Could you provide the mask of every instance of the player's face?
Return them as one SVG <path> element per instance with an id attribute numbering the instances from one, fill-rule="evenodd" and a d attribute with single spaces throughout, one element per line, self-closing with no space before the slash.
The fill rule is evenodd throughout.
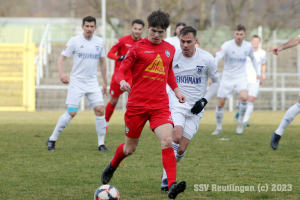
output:
<path id="1" fill-rule="evenodd" d="M 185 27 L 181 25 L 182 26 L 178 26 L 175 30 L 176 36 L 179 36 L 180 30 Z"/>
<path id="2" fill-rule="evenodd" d="M 180 45 L 184 56 L 188 57 L 192 57 L 195 53 L 196 48 L 195 45 L 197 42 L 197 38 L 194 37 L 193 32 L 192 34 L 191 32 L 186 35 L 180 35 Z"/>
<path id="3" fill-rule="evenodd" d="M 140 38 L 143 31 L 143 25 L 135 23 L 134 23 L 131 29 L 132 33 L 132 36 L 134 40 L 138 40 Z"/>
<path id="4" fill-rule="evenodd" d="M 84 25 L 82 25 L 82 29 L 84 30 L 84 37 L 87 39 L 89 39 L 93 36 L 94 32 L 97 28 L 97 26 L 95 26 L 95 22 L 91 22 L 85 21 Z"/>
<path id="5" fill-rule="evenodd" d="M 148 37 L 149 41 L 155 44 L 157 44 L 161 43 L 162 40 L 166 31 L 167 30 L 160 28 L 162 27 L 149 27 L 148 25 Z"/>
<path id="6" fill-rule="evenodd" d="M 240 43 L 242 42 L 246 35 L 244 31 L 242 30 L 235 30 L 233 34 L 234 36 L 235 42 L 239 44 Z"/>
<path id="7" fill-rule="evenodd" d="M 255 38 L 257 37 L 253 38 L 252 38 L 251 42 L 253 46 L 253 48 L 256 48 L 254 49 L 258 48 L 258 47 L 260 43 L 260 38 Z"/>

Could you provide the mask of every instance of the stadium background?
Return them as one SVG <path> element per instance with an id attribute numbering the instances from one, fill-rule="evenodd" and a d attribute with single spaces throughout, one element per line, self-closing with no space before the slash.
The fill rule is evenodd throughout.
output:
<path id="1" fill-rule="evenodd" d="M 211 1 L 181 0 L 175 1 L 111 0 L 104 1 L 96 0 L 81 1 L 77 0 L 61 1 L 27 0 L 23 1 L 13 0 L 0 3 L 0 100 L 0 110 L 25 110 L 29 111 L 38 110 L 64 110 L 68 86 L 61 83 L 58 75 L 56 62 L 59 55 L 70 37 L 82 33 L 81 26 L 83 16 L 91 15 L 96 17 L 98 28 L 95 34 L 105 38 L 106 54 L 119 36 L 130 34 L 130 22 L 136 18 L 140 18 L 146 22 L 146 17 L 150 11 L 160 7 L 170 13 L 172 22 L 171 27 L 167 34 L 172 35 L 176 23 L 182 21 L 197 28 L 201 48 L 215 55 L 222 43 L 232 38 L 232 28 L 239 23 L 244 24 L 247 29 L 247 41 L 254 33 L 262 36 L 262 48 L 266 50 L 279 45 L 300 34 L 299 24 L 300 2 L 291 0 L 271 1 L 247 0 L 240 1 L 236 0 Z M 274 56 L 268 53 L 267 79 L 260 88 L 260 92 L 255 105 L 255 110 L 285 110 L 295 103 L 298 98 L 300 71 L 300 48 L 296 47 L 282 52 L 280 56 Z M 114 61 L 107 58 L 107 75 L 109 83 L 113 72 Z M 72 66 L 72 58 L 65 60 L 64 71 L 69 76 Z M 226 108 L 231 111 L 235 109 L 236 94 L 231 100 L 227 101 Z M 124 94 L 118 104 L 117 109 L 125 109 L 127 94 Z M 208 105 L 206 109 L 214 109 L 216 104 L 216 95 Z M 83 100 L 81 104 L 81 111 L 90 109 Z M 219 72 L 223 71 L 223 60 L 218 66 Z M 101 86 L 102 79 L 99 72 L 98 79 Z M 143 37 L 147 36 L 147 30 L 145 26 Z M 105 98 L 105 103 L 108 102 L 109 96 Z M 105 17 L 105 23 L 103 23 L 103 13 Z"/>

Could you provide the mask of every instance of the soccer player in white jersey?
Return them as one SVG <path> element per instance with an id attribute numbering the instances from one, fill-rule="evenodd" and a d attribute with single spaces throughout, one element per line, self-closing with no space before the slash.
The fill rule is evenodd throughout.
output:
<path id="1" fill-rule="evenodd" d="M 173 69 L 179 89 L 186 97 L 186 102 L 180 104 L 173 91 L 169 91 L 169 102 L 171 114 L 174 122 L 174 128 L 172 134 L 172 143 L 177 162 L 179 162 L 184 156 L 189 143 L 192 138 L 196 133 L 204 111 L 203 109 L 207 103 L 217 91 L 219 87 L 219 74 L 213 56 L 207 52 L 195 47 L 195 43 L 197 42 L 196 33 L 197 35 L 196 29 L 190 26 L 187 26 L 180 30 L 180 41 L 181 49 L 176 51 L 173 61 Z M 164 191 L 168 190 L 168 183 L 165 169 L 162 177 L 161 190 Z M 207 82 L 209 76 L 213 82 L 207 91 Z"/>
<path id="2" fill-rule="evenodd" d="M 285 114 L 279 126 L 275 132 L 273 133 L 272 138 L 270 144 L 273 149 L 276 150 L 278 146 L 279 141 L 284 131 L 298 114 L 300 113 L 300 95 L 299 93 L 299 98 L 297 103 L 290 107 Z M 276 55 L 281 51 L 295 46 L 299 44 L 300 42 L 300 34 L 299 36 L 290 40 L 284 44 L 269 51 Z"/>
<path id="3" fill-rule="evenodd" d="M 173 45 L 177 51 L 178 50 L 181 49 L 180 44 L 179 36 L 180 30 L 186 26 L 187 25 L 183 22 L 178 22 L 175 29 L 174 35 L 173 37 L 169 37 L 165 39 L 164 40 Z"/>
<path id="4" fill-rule="evenodd" d="M 254 69 L 250 58 L 248 56 L 246 62 L 246 66 L 248 85 L 248 101 L 247 108 L 243 121 L 244 126 L 250 126 L 248 122 L 249 119 L 253 111 L 254 107 L 254 102 L 258 95 L 259 91 L 260 84 L 257 79 L 256 77 L 256 73 Z M 260 37 L 257 35 L 253 35 L 251 41 L 252 46 L 253 44 L 254 56 L 257 62 L 259 75 L 261 76 L 264 81 L 266 78 L 266 61 L 267 61 L 266 57 L 266 53 L 263 49 L 259 48 L 260 41 Z M 237 112 L 236 117 L 240 114 Z"/>
<path id="5" fill-rule="evenodd" d="M 106 122 L 104 116 L 104 107 L 103 94 L 106 94 L 107 90 L 107 82 L 106 73 L 105 54 L 104 43 L 103 39 L 97 36 L 93 35 L 95 30 L 97 29 L 95 17 L 88 16 L 83 19 L 82 28 L 84 33 L 71 38 L 68 42 L 58 59 L 58 69 L 61 82 L 65 84 L 70 83 L 69 86 L 66 103 L 68 107 L 67 111 L 60 117 L 54 130 L 47 142 L 48 150 L 55 151 L 55 143 L 59 135 L 75 116 L 78 110 L 80 100 L 83 95 L 85 95 L 87 100 L 88 105 L 92 106 L 94 110 L 96 120 L 95 124 L 98 138 L 98 150 L 110 150 L 105 147 L 104 142 L 106 131 Z M 73 53 L 73 65 L 70 78 L 63 72 L 63 61 Z M 99 87 L 97 76 L 97 64 L 99 59 L 100 61 L 100 69 L 104 83 L 102 93 Z"/>
<path id="6" fill-rule="evenodd" d="M 216 117 L 217 125 L 216 129 L 211 135 L 217 135 L 222 133 L 222 123 L 224 112 L 224 106 L 226 98 L 231 98 L 234 88 L 239 94 L 241 101 L 239 108 L 239 112 L 240 114 L 238 120 L 236 131 L 237 134 L 243 134 L 243 118 L 247 108 L 248 89 L 247 76 L 245 65 L 246 59 L 248 55 L 250 57 L 257 75 L 257 79 L 261 80 L 258 71 L 257 63 L 254 56 L 253 52 L 253 48 L 251 43 L 243 40 L 246 35 L 246 28 L 242 25 L 237 25 L 235 28 L 233 33 L 234 39 L 228 41 L 224 43 L 221 47 L 220 51 L 216 53 L 215 61 L 217 65 L 221 59 L 225 56 L 225 63 L 223 71 L 219 90 L 217 95 L 218 99 L 218 104 L 216 107 Z"/>

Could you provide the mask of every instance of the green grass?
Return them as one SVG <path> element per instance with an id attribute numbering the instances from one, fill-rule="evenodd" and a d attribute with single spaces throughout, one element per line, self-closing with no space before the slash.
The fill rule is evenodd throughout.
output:
<path id="1" fill-rule="evenodd" d="M 200 123 L 199 130 L 189 145 L 186 156 L 177 165 L 177 180 L 187 180 L 187 190 L 176 199 L 299 199 L 299 180 L 300 176 L 299 167 L 300 150 L 299 127 L 300 117 L 296 118 L 286 130 L 277 151 L 272 150 L 269 144 L 271 136 L 283 117 L 284 112 L 254 112 L 249 122 L 251 126 L 245 128 L 245 132 L 241 136 L 235 133 L 236 124 L 233 120 L 234 113 L 225 112 L 223 124 L 223 134 L 219 136 L 210 136 L 215 128 L 215 121 L 214 112 L 206 112 Z M 101 185 L 100 178 L 102 171 L 112 157 L 117 146 L 124 142 L 124 129 L 123 112 L 114 113 L 106 138 L 106 145 L 113 150 L 109 152 L 98 152 L 97 147 L 97 137 L 95 131 L 94 116 L 91 111 L 79 113 L 69 125 L 61 134 L 56 145 L 57 151 L 53 152 L 48 151 L 45 142 L 52 132 L 58 119 L 63 112 L 0 112 L 0 199 L 93 199 L 93 195 L 97 187 Z M 162 172 L 161 151 L 159 143 L 154 135 L 146 125 L 143 131 L 140 142 L 135 154 L 125 159 L 121 164 L 110 183 L 118 189 L 122 199 L 167 199 L 166 193 L 160 192 L 160 179 Z M 232 184 L 239 186 L 255 186 L 256 191 L 259 183 L 269 185 L 269 191 L 265 192 L 252 191 L 248 192 L 194 191 L 194 184 L 209 184 L 210 191 L 212 183 L 221 186 Z M 292 191 L 270 191 L 271 184 L 292 184 Z M 228 138 L 229 140 L 219 140 L 219 138 Z"/>

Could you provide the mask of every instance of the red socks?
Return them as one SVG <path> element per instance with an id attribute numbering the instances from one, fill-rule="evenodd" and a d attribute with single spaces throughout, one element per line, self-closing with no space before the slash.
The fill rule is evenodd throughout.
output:
<path id="1" fill-rule="evenodd" d="M 114 156 L 112 160 L 111 161 L 111 166 L 116 169 L 117 169 L 122 160 L 126 157 L 128 157 L 124 154 L 123 149 L 123 148 L 125 144 L 124 142 L 123 144 L 121 144 L 118 146 Z M 175 160 L 175 165 L 176 163 L 176 158 Z"/>
<path id="2" fill-rule="evenodd" d="M 109 121 L 114 111 L 115 107 L 116 106 L 113 106 L 109 101 L 107 105 L 106 104 L 105 114 L 105 118 L 106 122 L 110 122 Z"/>
<path id="3" fill-rule="evenodd" d="M 162 149 L 162 158 L 163 166 L 165 169 L 167 174 L 168 186 L 170 189 L 171 184 L 176 181 L 176 158 L 174 153 L 174 149 L 171 147 L 169 148 Z"/>

